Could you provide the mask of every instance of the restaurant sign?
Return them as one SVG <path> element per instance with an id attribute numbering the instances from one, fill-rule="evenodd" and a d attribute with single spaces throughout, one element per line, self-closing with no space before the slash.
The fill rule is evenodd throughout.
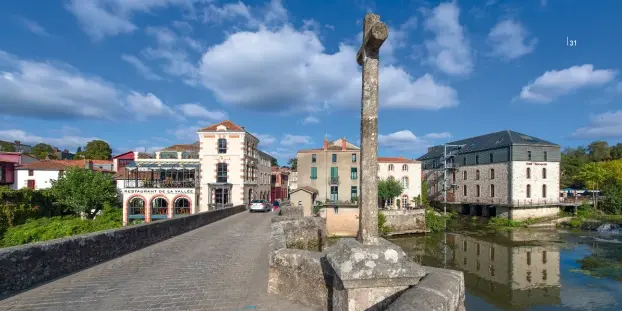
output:
<path id="1" fill-rule="evenodd" d="M 545 166 L 548 164 L 545 162 L 527 162 L 526 165 L 532 165 L 541 166 Z"/>
<path id="2" fill-rule="evenodd" d="M 139 188 L 134 188 L 130 189 L 123 189 L 123 194 L 193 194 L 195 193 L 195 189 L 187 188 L 163 188 L 155 189 L 149 188 L 151 189 Z"/>

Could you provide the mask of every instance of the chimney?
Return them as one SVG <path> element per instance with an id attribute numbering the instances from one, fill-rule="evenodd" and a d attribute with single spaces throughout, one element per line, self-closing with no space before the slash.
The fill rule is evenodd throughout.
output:
<path id="1" fill-rule="evenodd" d="M 328 149 L 328 145 L 329 143 L 327 138 L 324 139 L 324 144 L 323 149 L 326 151 Z"/>
<path id="2" fill-rule="evenodd" d="M 347 150 L 347 142 L 345 137 L 343 137 L 342 140 L 342 145 L 341 147 L 343 151 Z"/>

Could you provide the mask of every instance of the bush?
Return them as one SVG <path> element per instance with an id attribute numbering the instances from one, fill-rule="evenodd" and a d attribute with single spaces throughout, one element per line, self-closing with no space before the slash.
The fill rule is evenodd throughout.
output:
<path id="1" fill-rule="evenodd" d="M 506 218 L 491 217 L 488 222 L 488 226 L 499 228 L 511 228 L 520 227 L 524 225 L 524 223 L 520 221 L 511 220 Z"/>
<path id="2" fill-rule="evenodd" d="M 433 232 L 437 232 L 444 231 L 446 227 L 446 221 L 452 218 L 455 214 L 450 213 L 446 215 L 436 215 L 436 214 L 433 208 L 428 207 L 425 212 L 426 226 L 429 230 Z"/>
<path id="3" fill-rule="evenodd" d="M 386 223 L 386 216 L 380 211 L 378 211 L 378 231 L 381 236 L 386 236 L 391 230 L 391 229 Z"/>
<path id="4" fill-rule="evenodd" d="M 29 219 L 33 218 L 57 216 L 61 216 L 61 211 L 54 203 L 53 195 L 47 190 L 34 190 L 26 188 L 17 190 L 13 190 L 6 187 L 0 187 L 0 235 L 4 233 L 8 228 L 23 224 Z"/>

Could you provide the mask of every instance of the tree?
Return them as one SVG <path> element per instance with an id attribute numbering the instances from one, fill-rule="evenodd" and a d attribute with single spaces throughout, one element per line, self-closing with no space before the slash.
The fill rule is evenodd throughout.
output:
<path id="1" fill-rule="evenodd" d="M 576 178 L 582 181 L 587 185 L 589 189 L 593 190 L 599 190 L 599 188 L 607 177 L 607 172 L 602 166 L 597 163 L 589 163 L 582 166 Z M 595 209 L 597 209 L 597 201 L 596 192 L 594 191 L 592 193 L 594 204 Z"/>
<path id="2" fill-rule="evenodd" d="M 613 160 L 622 159 L 622 143 L 618 143 L 610 148 L 611 153 L 611 157 Z"/>
<path id="3" fill-rule="evenodd" d="M 288 164 L 290 167 L 292 171 L 297 171 L 297 158 L 292 158 L 288 160 Z"/>
<path id="4" fill-rule="evenodd" d="M 57 199 L 57 203 L 64 207 L 66 211 L 70 211 L 78 215 L 85 215 L 88 219 L 92 219 L 106 205 L 114 206 L 117 199 L 116 185 L 111 175 L 93 171 L 85 168 L 71 167 L 57 180 L 52 180 L 52 186 L 51 191 Z"/>
<path id="5" fill-rule="evenodd" d="M 32 147 L 31 152 L 31 154 L 35 157 L 39 159 L 46 159 L 52 152 L 53 154 L 53 150 L 52 146 L 44 143 L 39 143 Z"/>
<path id="6" fill-rule="evenodd" d="M 611 155 L 609 146 L 607 142 L 605 141 L 595 141 L 588 145 L 588 149 L 589 155 L 591 160 L 597 162 L 603 161 L 611 159 Z"/>
<path id="7" fill-rule="evenodd" d="M 278 168 L 278 162 L 276 158 L 272 158 L 271 162 L 271 166 L 277 166 Z"/>
<path id="8" fill-rule="evenodd" d="M 600 163 L 600 164 L 606 172 L 607 176 L 608 183 L 618 183 L 622 184 L 622 159 L 618 159 L 620 160 L 614 160 Z"/>
<path id="9" fill-rule="evenodd" d="M 14 145 L 8 142 L 2 141 L 0 141 L 0 151 L 9 152 L 14 152 L 16 151 Z"/>
<path id="10" fill-rule="evenodd" d="M 86 146 L 84 151 L 84 155 L 86 159 L 97 160 L 107 160 L 111 159 L 112 155 L 112 150 L 108 143 L 102 140 L 94 140 L 89 142 L 88 142 Z"/>
<path id="11" fill-rule="evenodd" d="M 416 203 L 421 205 L 421 207 L 426 208 L 430 207 L 429 206 L 429 186 L 426 180 L 422 178 L 421 185 L 421 193 L 419 197 L 413 199 L 413 203 L 416 199 L 417 201 Z"/>
<path id="12" fill-rule="evenodd" d="M 378 184 L 378 196 L 381 200 L 382 208 L 384 208 L 385 204 L 388 200 L 399 196 L 403 191 L 403 187 L 401 183 L 390 176 L 389 178 L 385 179 L 381 179 Z"/>

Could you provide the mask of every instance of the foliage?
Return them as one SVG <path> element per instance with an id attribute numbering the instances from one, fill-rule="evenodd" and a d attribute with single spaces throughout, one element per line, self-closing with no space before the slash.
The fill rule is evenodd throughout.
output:
<path id="1" fill-rule="evenodd" d="M 403 191 L 403 187 L 401 183 L 393 178 L 388 178 L 386 179 L 381 179 L 378 183 L 378 196 L 382 202 L 383 208 L 386 201 L 392 198 L 398 197 Z"/>
<path id="2" fill-rule="evenodd" d="M 618 183 L 622 183 L 622 160 L 611 160 L 613 161 L 608 161 L 599 163 L 606 172 L 606 177 L 609 181 L 607 182 Z"/>
<path id="3" fill-rule="evenodd" d="M 280 166 L 278 164 L 278 162 L 276 158 L 272 158 L 271 161 L 271 166 L 278 166 L 276 167 Z"/>
<path id="4" fill-rule="evenodd" d="M 14 145 L 8 142 L 0 141 L 0 151 L 9 152 L 14 152 L 16 151 Z"/>
<path id="5" fill-rule="evenodd" d="M 292 171 L 297 171 L 297 158 L 292 158 L 288 160 L 288 164 Z"/>
<path id="6" fill-rule="evenodd" d="M 49 190 L 34 190 L 27 188 L 16 190 L 9 189 L 8 187 L 0 187 L 0 235 L 10 227 L 16 226 L 24 223 L 30 218 L 36 218 L 44 216 L 48 217 L 61 215 L 61 211 L 59 210 L 57 205 L 53 204 L 54 198 Z"/>
<path id="7" fill-rule="evenodd" d="M 603 189 L 603 193 L 605 197 L 601 204 L 601 210 L 608 214 L 613 214 L 617 215 L 622 214 L 622 182 L 613 182 L 605 185 Z"/>
<path id="8" fill-rule="evenodd" d="M 523 226 L 523 223 L 519 221 L 513 220 L 506 218 L 495 217 L 491 217 L 488 222 L 488 226 L 498 228 L 512 228 L 519 227 Z"/>
<path id="9" fill-rule="evenodd" d="M 97 160 L 107 160 L 111 159 L 112 155 L 112 150 L 108 143 L 102 140 L 94 140 L 87 143 L 84 151 L 84 155 L 86 159 Z"/>
<path id="10" fill-rule="evenodd" d="M 320 212 L 321 208 L 323 208 L 323 205 L 321 201 L 317 201 L 314 203 L 316 203 L 313 207 L 312 211 L 314 215 L 318 215 Z"/>
<path id="11" fill-rule="evenodd" d="M 428 208 L 430 207 L 429 200 L 429 187 L 428 182 L 424 179 L 422 179 L 421 186 L 421 194 L 418 200 L 420 199 L 421 206 L 424 208 Z"/>
<path id="12" fill-rule="evenodd" d="M 386 236 L 391 230 L 391 228 L 385 223 L 387 222 L 386 217 L 381 211 L 378 211 L 378 231 L 381 236 Z"/>
<path id="13" fill-rule="evenodd" d="M 575 179 L 577 179 L 584 182 L 589 189 L 596 190 L 601 190 L 599 189 L 607 177 L 607 171 L 598 163 L 589 163 L 581 167 L 581 168 Z M 592 193 L 593 197 L 595 206 L 596 208 L 598 205 L 595 191 Z"/>
<path id="14" fill-rule="evenodd" d="M 65 171 L 65 174 L 56 181 L 52 180 L 52 186 L 51 191 L 55 196 L 58 203 L 63 205 L 67 211 L 70 211 L 77 215 L 84 214 L 87 218 L 92 219 L 96 213 L 103 209 L 105 204 L 114 205 L 117 200 L 116 186 L 114 181 L 110 175 L 83 168 L 72 167 Z"/>
<path id="15" fill-rule="evenodd" d="M 2 246 L 6 247 L 60 238 L 115 228 L 122 227 L 122 209 L 109 207 L 107 203 L 102 215 L 93 220 L 86 220 L 73 216 L 66 216 L 34 219 L 28 220 L 25 224 L 10 228 L 5 234 L 2 240 Z"/>
<path id="16" fill-rule="evenodd" d="M 587 163 L 622 159 L 622 143 L 619 143 L 613 146 L 609 146 L 605 141 L 594 141 L 586 148 L 580 146 L 576 148 L 568 148 L 563 151 L 561 162 L 561 187 L 583 188 L 585 186 L 582 181 L 575 178 L 578 174 L 581 167 Z"/>
<path id="17" fill-rule="evenodd" d="M 426 207 L 425 213 L 426 225 L 429 231 L 436 232 L 444 231 L 446 227 L 446 222 L 455 216 L 450 213 L 446 215 L 437 215 L 434 209 L 430 207 Z"/>
<path id="18" fill-rule="evenodd" d="M 52 146 L 44 143 L 40 143 L 38 144 L 37 144 L 31 148 L 31 154 L 35 157 L 39 159 L 45 159 L 49 156 L 52 156 L 53 152 L 53 150 Z"/>

